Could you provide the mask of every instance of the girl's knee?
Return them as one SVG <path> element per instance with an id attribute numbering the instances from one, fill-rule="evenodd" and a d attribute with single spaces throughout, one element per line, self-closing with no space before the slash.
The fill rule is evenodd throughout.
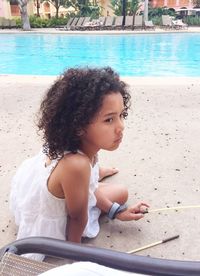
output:
<path id="1" fill-rule="evenodd" d="M 124 186 L 119 186 L 119 192 L 118 190 L 119 198 L 119 204 L 123 204 L 126 203 L 127 199 L 128 201 L 128 189 Z"/>

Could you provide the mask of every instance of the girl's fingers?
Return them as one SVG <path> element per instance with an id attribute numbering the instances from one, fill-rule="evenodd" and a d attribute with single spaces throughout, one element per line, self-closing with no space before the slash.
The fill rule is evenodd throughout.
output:
<path id="1" fill-rule="evenodd" d="M 135 213 L 143 213 L 144 210 L 149 207 L 149 205 L 145 203 L 142 202 L 134 206 L 130 207 L 129 208 L 130 212 Z"/>
<path id="2" fill-rule="evenodd" d="M 147 207 L 151 207 L 149 205 L 143 202 L 140 203 L 136 206 L 140 207 L 144 206 Z"/>
<path id="3" fill-rule="evenodd" d="M 135 214 L 137 213 L 133 214 L 133 218 L 134 220 L 138 220 L 144 217 L 145 216 L 141 213 L 139 213 Z"/>

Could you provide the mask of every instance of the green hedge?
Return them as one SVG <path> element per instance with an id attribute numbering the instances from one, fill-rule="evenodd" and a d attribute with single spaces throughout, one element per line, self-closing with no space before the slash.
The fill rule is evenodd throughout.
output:
<path id="1" fill-rule="evenodd" d="M 60 26 L 63 26 L 67 24 L 68 18 L 58 18 L 45 19 L 38 17 L 34 16 L 30 16 L 29 18 L 30 20 L 31 28 L 52 28 Z M 186 16 L 183 21 L 189 25 L 190 26 L 200 26 L 200 17 L 198 16 Z M 158 25 L 158 26 L 162 25 L 162 17 L 160 16 L 149 16 L 149 19 L 153 21 L 154 25 Z M 16 22 L 18 28 L 21 28 L 22 26 L 21 18 L 15 18 Z"/>
<path id="2" fill-rule="evenodd" d="M 58 18 L 58 19 L 54 17 L 50 18 L 51 19 L 46 19 L 34 16 L 31 16 L 29 17 L 31 28 L 46 28 L 50 27 L 63 26 L 67 24 L 68 18 Z"/>
<path id="3" fill-rule="evenodd" d="M 183 17 L 183 21 L 189 25 L 190 26 L 200 26 L 200 17 L 198 16 L 188 16 L 184 18 Z M 160 16 L 156 16 L 149 18 L 149 19 L 153 21 L 154 25 L 156 25 L 161 26 L 162 24 L 162 17 Z"/>
<path id="4" fill-rule="evenodd" d="M 198 16 L 188 16 L 186 17 L 185 17 L 184 21 L 190 26 L 200 26 L 200 17 Z"/>

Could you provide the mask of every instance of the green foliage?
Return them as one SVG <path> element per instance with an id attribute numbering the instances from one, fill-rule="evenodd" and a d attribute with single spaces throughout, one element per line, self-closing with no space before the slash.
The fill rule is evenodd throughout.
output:
<path id="1" fill-rule="evenodd" d="M 80 9 L 78 13 L 76 13 L 80 16 L 89 16 L 93 18 L 97 18 L 99 17 L 101 13 L 101 9 L 98 5 L 92 6 L 91 6 L 84 5 L 80 6 Z"/>
<path id="2" fill-rule="evenodd" d="M 50 27 L 63 26 L 67 24 L 68 18 L 58 17 L 60 18 L 53 17 L 47 20 L 47 27 Z"/>
<path id="3" fill-rule="evenodd" d="M 31 27 L 34 28 L 42 28 L 47 27 L 47 21 L 49 20 L 45 19 L 42 19 L 44 18 L 34 16 L 30 16 L 29 18 Z"/>
<path id="4" fill-rule="evenodd" d="M 126 0 L 126 15 L 135 15 L 138 10 L 140 8 L 140 4 L 141 5 L 139 0 Z M 111 0 L 111 4 L 110 7 L 113 11 L 116 16 L 122 15 L 122 0 Z"/>
<path id="5" fill-rule="evenodd" d="M 21 17 L 14 17 L 16 18 L 12 18 L 16 21 L 16 27 L 18 28 L 22 28 L 22 22 Z"/>
<path id="6" fill-rule="evenodd" d="M 188 25 L 193 26 L 200 26 L 200 17 L 198 16 L 187 16 L 184 20 Z"/>
<path id="7" fill-rule="evenodd" d="M 149 20 L 152 20 L 155 26 L 156 25 L 162 25 L 162 15 L 169 15 L 173 17 L 177 16 L 176 15 L 175 10 L 173 8 L 169 8 L 169 9 L 165 7 L 154 8 L 150 7 L 149 8 L 149 13 L 148 11 Z"/>
<path id="8" fill-rule="evenodd" d="M 149 11 L 148 13 L 150 21 L 151 19 L 152 21 L 154 17 L 161 17 L 162 15 L 166 15 L 175 16 L 175 10 L 171 8 L 168 9 L 164 7 L 155 8 L 149 7 Z"/>
<path id="9" fill-rule="evenodd" d="M 127 1 L 127 8 L 126 6 L 127 14 L 130 15 L 135 15 L 141 6 L 141 5 L 140 1 L 136 0 L 130 0 L 132 1 Z"/>
<path id="10" fill-rule="evenodd" d="M 88 0 L 65 0 L 65 5 L 63 5 L 67 8 L 72 7 L 75 9 L 76 15 L 77 16 L 82 16 L 86 17 L 89 16 L 93 18 L 98 18 L 101 14 L 101 10 L 102 8 L 94 1 L 93 0 L 93 4 Z"/>
<path id="11" fill-rule="evenodd" d="M 151 18 L 148 19 L 152 20 L 153 24 L 159 26 L 163 25 L 162 24 L 162 17 L 160 16 L 155 16 Z"/>
<path id="12" fill-rule="evenodd" d="M 116 16 L 118 16 L 122 15 L 122 0 L 111 0 L 110 4 L 111 2 L 111 5 L 109 7 L 111 8 Z"/>
<path id="13" fill-rule="evenodd" d="M 66 25 L 66 24 L 68 20 L 67 18 L 57 18 L 53 17 L 49 19 L 46 19 L 35 16 L 30 16 L 30 23 L 32 28 L 46 28 L 51 27 L 62 26 Z"/>

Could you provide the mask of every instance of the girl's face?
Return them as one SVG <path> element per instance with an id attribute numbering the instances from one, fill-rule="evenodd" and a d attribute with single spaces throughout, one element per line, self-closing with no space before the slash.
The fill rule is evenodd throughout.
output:
<path id="1" fill-rule="evenodd" d="M 119 93 L 113 93 L 115 92 L 109 94 L 104 97 L 101 109 L 95 117 L 91 124 L 90 124 L 84 129 L 84 133 L 82 137 L 82 150 L 88 153 L 94 154 L 101 149 L 107 150 L 111 151 L 117 149 L 122 140 L 123 136 L 124 124 L 124 105 L 122 95 Z"/>

